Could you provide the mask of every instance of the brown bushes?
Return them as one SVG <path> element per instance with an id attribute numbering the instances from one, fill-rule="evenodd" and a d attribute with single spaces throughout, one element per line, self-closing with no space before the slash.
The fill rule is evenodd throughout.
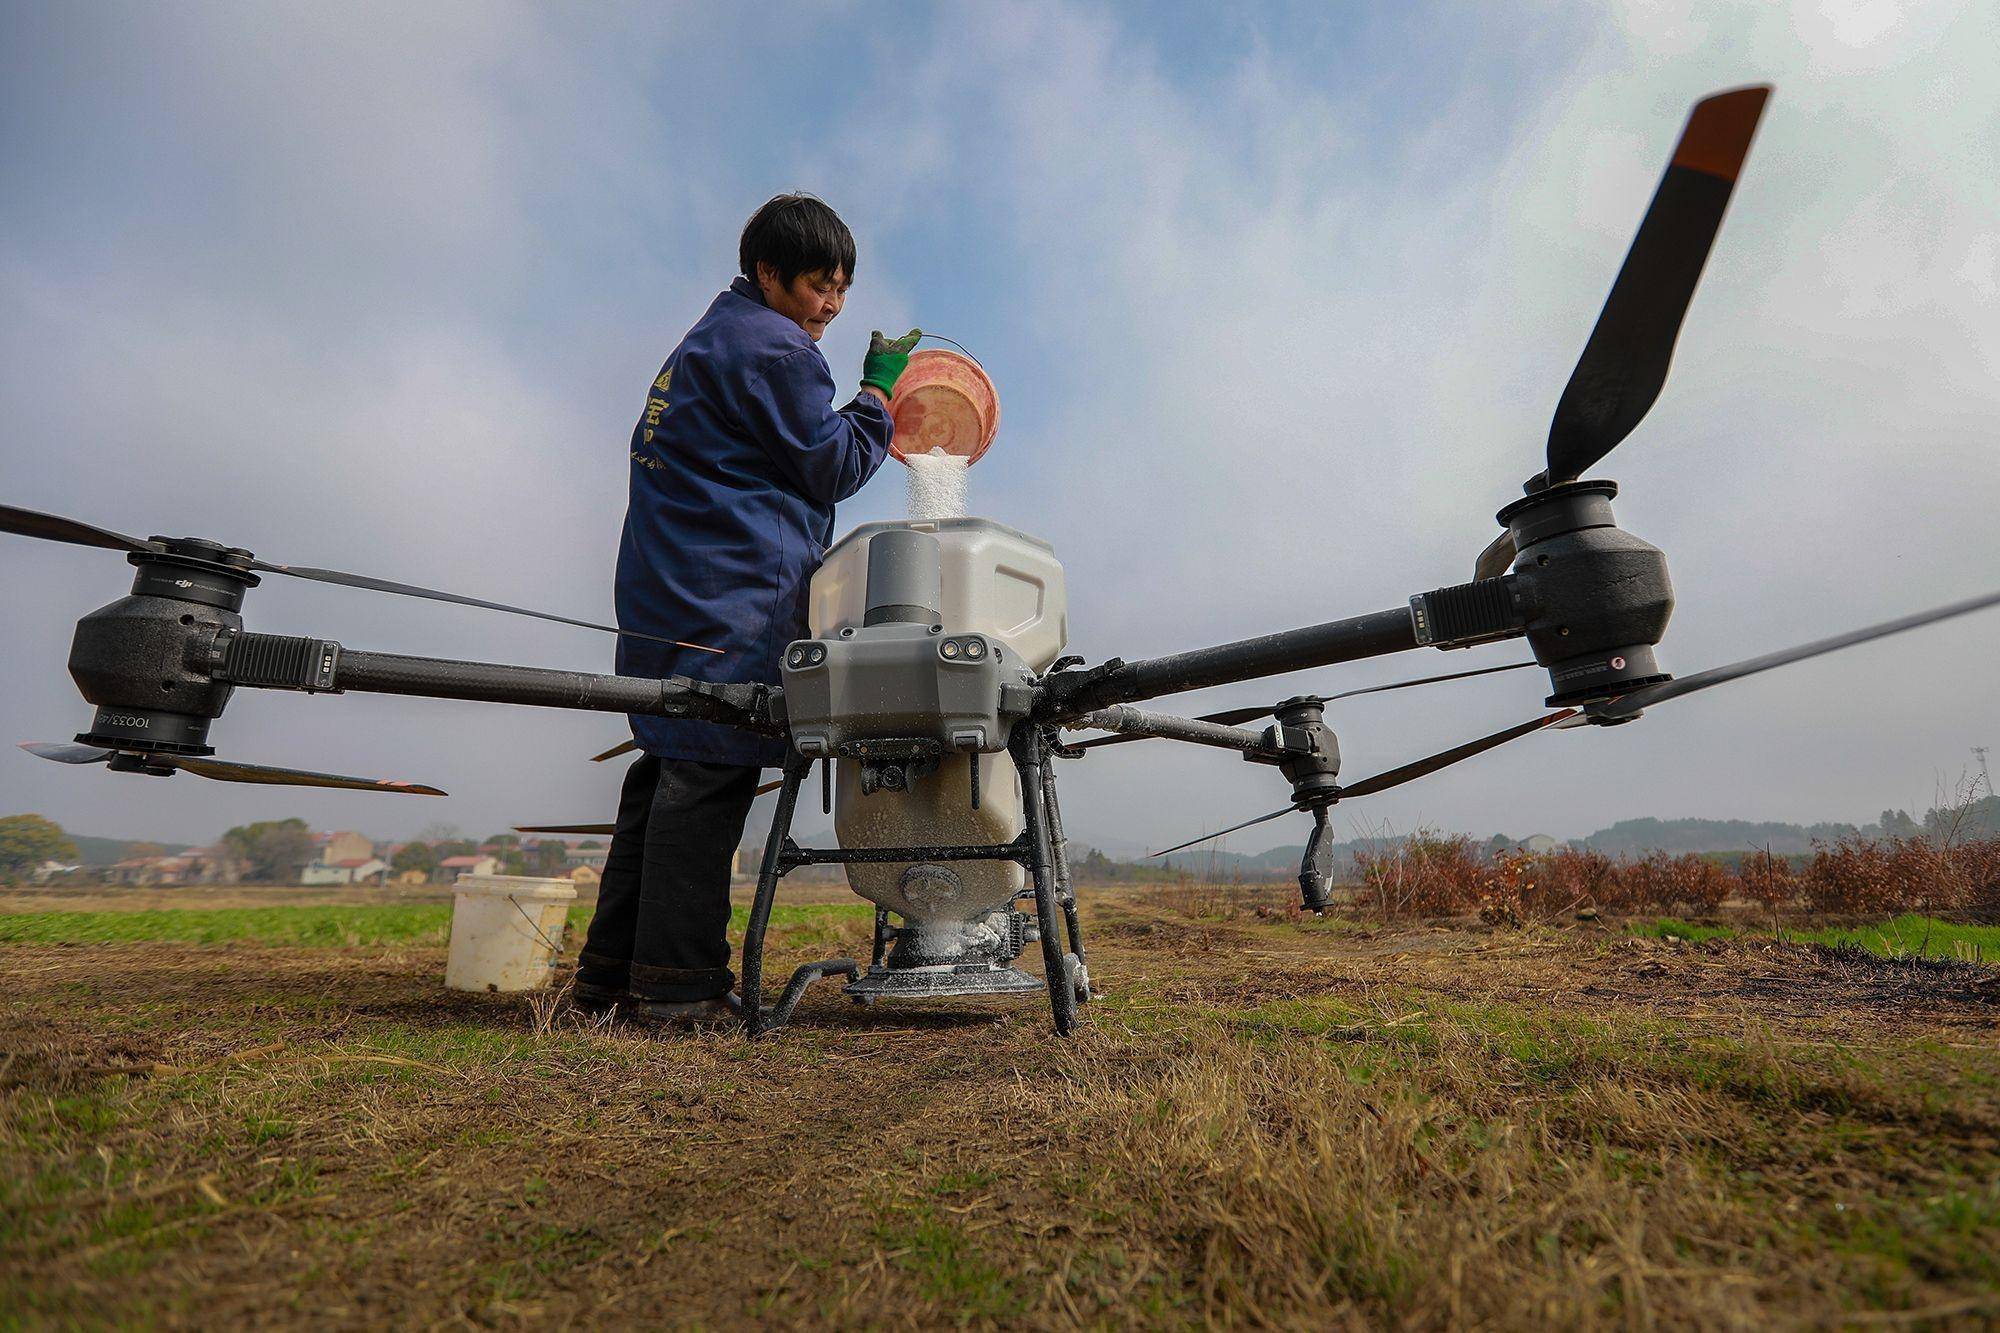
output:
<path id="1" fill-rule="evenodd" d="M 1488 856 L 1468 838 L 1421 832 L 1386 850 L 1356 853 L 1357 906 L 1387 918 L 1480 913 L 1490 919 L 1517 920 L 1545 919 L 1590 907 L 1609 914 L 1710 914 L 1733 897 L 1774 910 L 1800 905 L 1814 912 L 1847 915 L 1892 915 L 1907 911 L 2000 914 L 2000 838 L 1941 845 L 1922 838 L 1851 839 L 1819 848 L 1802 867 L 1764 851 L 1752 852 L 1732 870 L 1711 856 L 1657 852 L 1638 859 L 1612 858 L 1594 851 L 1564 848 L 1547 854 L 1514 849 Z"/>

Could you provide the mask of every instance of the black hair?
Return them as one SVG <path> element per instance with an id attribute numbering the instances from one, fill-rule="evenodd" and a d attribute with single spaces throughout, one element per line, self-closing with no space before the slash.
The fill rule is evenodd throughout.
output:
<path id="1" fill-rule="evenodd" d="M 851 282 L 856 263 L 855 244 L 851 232 L 832 209 L 818 198 L 805 194 L 785 194 L 774 197 L 759 208 L 748 221 L 740 238 L 739 253 L 741 273 L 755 283 L 759 261 L 772 266 L 787 286 L 801 273 L 842 271 Z"/>

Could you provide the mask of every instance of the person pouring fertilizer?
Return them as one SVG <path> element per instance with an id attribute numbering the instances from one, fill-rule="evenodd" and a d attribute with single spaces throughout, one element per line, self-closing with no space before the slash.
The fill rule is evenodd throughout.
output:
<path id="1" fill-rule="evenodd" d="M 783 647 L 806 632 L 807 587 L 831 538 L 835 504 L 857 493 L 888 457 L 894 428 L 887 405 L 920 334 L 872 338 L 856 397 L 836 409 L 834 378 L 816 344 L 842 308 L 856 266 L 854 237 L 830 207 L 809 195 L 774 197 L 755 212 L 741 234 L 738 275 L 683 338 L 655 377 L 631 439 L 629 498 L 616 572 L 615 599 L 619 629 L 709 645 L 719 655 L 628 635 L 618 643 L 619 674 L 735 683 L 776 681 Z M 579 1007 L 661 1026 L 729 1021 L 737 1007 L 727 936 L 730 870 L 762 767 L 781 763 L 784 742 L 709 723 L 636 715 L 629 718 L 641 753 L 626 775 L 595 914 L 579 959 L 574 995 Z"/>

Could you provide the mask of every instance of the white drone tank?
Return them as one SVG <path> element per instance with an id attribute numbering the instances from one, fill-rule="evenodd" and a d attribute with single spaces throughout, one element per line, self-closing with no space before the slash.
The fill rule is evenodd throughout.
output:
<path id="1" fill-rule="evenodd" d="M 869 542 L 878 534 L 896 529 L 934 535 L 942 550 L 941 619 L 945 633 L 977 631 L 997 640 L 1037 672 L 1049 668 L 1067 643 L 1067 606 L 1062 568 L 1048 542 L 977 516 L 863 524 L 831 548 L 810 586 L 809 624 L 815 638 L 865 624 Z M 1018 836 L 1024 827 L 1019 776 L 1009 753 L 981 755 L 981 802 L 972 808 L 969 764 L 950 761 L 906 790 L 862 794 L 858 764 L 847 759 L 836 762 L 834 818 L 839 844 L 848 848 L 905 845 L 1002 844 Z M 905 917 L 911 925 L 971 921 L 1012 901 L 1026 881 L 1022 867 L 1008 861 L 979 861 L 920 867 L 905 863 L 848 865 L 849 883 L 858 894 Z"/>

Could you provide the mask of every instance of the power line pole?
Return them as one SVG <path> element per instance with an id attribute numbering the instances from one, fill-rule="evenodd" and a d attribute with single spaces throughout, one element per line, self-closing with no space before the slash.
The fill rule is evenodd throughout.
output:
<path id="1" fill-rule="evenodd" d="M 1971 747 L 1972 752 L 1980 765 L 1982 776 L 1986 786 L 1988 795 L 1993 796 L 1995 791 L 1987 764 L 1988 747 L 1982 745 Z"/>

